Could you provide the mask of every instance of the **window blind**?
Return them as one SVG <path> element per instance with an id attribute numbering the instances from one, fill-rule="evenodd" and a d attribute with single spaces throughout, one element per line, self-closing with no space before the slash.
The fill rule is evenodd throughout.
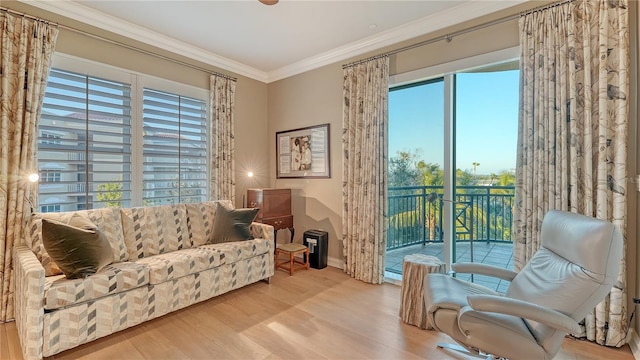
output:
<path id="1" fill-rule="evenodd" d="M 207 184 L 207 101 L 151 89 L 143 88 L 143 201 L 145 205 L 153 205 L 198 202 L 206 200 Z"/>
<path id="2" fill-rule="evenodd" d="M 38 157 L 39 172 L 47 174 L 46 181 L 39 184 L 39 204 L 42 209 L 58 209 L 57 211 L 68 211 L 114 206 L 131 206 L 131 88 L 130 84 L 113 81 L 57 69 L 51 69 L 47 84 L 39 126 Z M 60 205 L 59 208 L 47 205 Z"/>

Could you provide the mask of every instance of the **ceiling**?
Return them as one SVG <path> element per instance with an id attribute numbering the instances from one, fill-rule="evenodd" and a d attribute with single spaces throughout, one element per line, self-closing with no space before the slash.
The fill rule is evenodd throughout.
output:
<path id="1" fill-rule="evenodd" d="M 95 0 L 20 0 L 31 5 L 198 60 L 211 65 L 265 82 L 271 82 L 325 65 L 345 60 L 396 43 L 525 2 L 525 0 L 439 0 L 407 1 L 401 0 L 383 1 L 345 0 L 339 1 L 321 0 L 282 0 L 274 6 L 263 5 L 256 0 L 109 1 Z"/>

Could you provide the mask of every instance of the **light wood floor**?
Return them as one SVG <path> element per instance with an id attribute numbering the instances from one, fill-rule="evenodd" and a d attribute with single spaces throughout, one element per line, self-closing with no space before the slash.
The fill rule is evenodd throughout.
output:
<path id="1" fill-rule="evenodd" d="M 291 276 L 279 270 L 270 284 L 259 282 L 137 326 L 56 355 L 51 359 L 284 359 L 468 359 L 468 357 L 436 348 L 436 342 L 449 341 L 447 336 L 404 324 L 398 317 L 400 288 L 390 284 L 379 286 L 369 285 L 350 278 L 339 269 L 328 267 L 322 270 L 312 269 L 298 272 Z M 617 349 L 602 347 L 589 342 L 566 339 L 558 359 L 589 359 L 632 360 L 633 356 L 627 346 Z M 22 359 L 19 346 L 15 323 L 0 324 L 0 359 Z"/>

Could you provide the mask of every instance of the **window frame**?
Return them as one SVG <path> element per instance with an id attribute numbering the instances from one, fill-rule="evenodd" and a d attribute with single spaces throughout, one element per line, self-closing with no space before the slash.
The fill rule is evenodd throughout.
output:
<path id="1" fill-rule="evenodd" d="M 52 59 L 52 68 L 124 83 L 130 84 L 131 88 L 131 199 L 131 206 L 144 206 L 143 195 L 143 128 L 142 109 L 143 91 L 145 87 L 178 95 L 203 100 L 206 104 L 206 135 L 207 139 L 206 146 L 206 163 L 210 164 L 211 154 L 211 111 L 209 90 L 138 72 L 117 67 L 110 65 L 57 52 Z M 210 189 L 211 169 L 207 165 L 206 182 L 206 195 L 209 199 Z M 51 135 L 55 135 L 50 130 L 46 132 Z M 38 129 L 38 135 L 42 131 Z M 44 206 L 49 204 L 37 204 Z"/>
<path id="2" fill-rule="evenodd" d="M 444 181 L 443 198 L 452 199 L 454 195 L 455 171 L 456 167 L 455 160 L 455 150 L 456 146 L 454 133 L 455 119 L 454 101 L 450 101 L 455 98 L 455 74 L 485 67 L 490 64 L 508 63 L 520 59 L 520 46 L 515 46 L 449 62 L 389 76 L 388 88 L 390 92 L 393 88 L 408 86 L 438 78 L 443 78 L 445 98 L 444 109 L 444 135 L 445 139 L 444 158 Z M 455 263 L 454 254 L 455 241 L 451 236 L 455 233 L 453 217 L 454 206 L 449 202 L 444 201 L 443 206 L 444 223 L 450 227 L 444 230 L 444 245 L 443 258 L 447 269 L 451 269 L 451 265 Z"/>

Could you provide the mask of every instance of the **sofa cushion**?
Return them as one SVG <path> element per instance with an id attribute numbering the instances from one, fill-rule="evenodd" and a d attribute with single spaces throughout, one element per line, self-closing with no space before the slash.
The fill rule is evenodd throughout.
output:
<path id="1" fill-rule="evenodd" d="M 192 248 L 147 257 L 137 260 L 136 263 L 148 266 L 150 270 L 150 284 L 154 285 L 212 268 L 224 264 L 223 257 L 220 251 L 215 249 L 199 248 Z"/>
<path id="2" fill-rule="evenodd" d="M 26 244 L 34 253 L 45 269 L 45 275 L 48 276 L 60 274 L 52 271 L 52 261 L 45 249 L 42 240 L 42 220 L 44 218 L 68 224 L 72 216 L 75 214 L 88 217 L 98 228 L 105 236 L 109 242 L 113 252 L 114 262 L 118 262 L 125 261 L 128 257 L 125 245 L 123 234 L 121 217 L 119 208 L 103 208 L 97 209 L 79 211 L 55 213 L 35 213 L 30 217 L 28 227 L 28 235 L 26 238 Z"/>
<path id="3" fill-rule="evenodd" d="M 42 219 L 42 237 L 44 246 L 53 261 L 64 273 L 68 279 L 82 278 L 94 274 L 113 261 L 113 253 L 108 241 L 102 232 L 89 219 L 75 213 L 68 224 L 46 219 Z"/>
<path id="4" fill-rule="evenodd" d="M 187 224 L 193 248 L 202 245 L 212 242 L 213 231 L 213 227 L 215 220 L 216 212 L 218 204 L 221 204 L 228 208 L 233 208 L 233 203 L 229 200 L 217 200 L 198 203 L 186 204 L 185 205 L 187 213 Z"/>
<path id="5" fill-rule="evenodd" d="M 260 209 L 256 208 L 230 209 L 221 204 L 218 204 L 216 216 L 213 229 L 213 234 L 208 244 L 220 243 L 247 240 L 253 239 L 251 232 L 249 227 L 255 218 Z"/>
<path id="6" fill-rule="evenodd" d="M 148 207 L 140 207 L 121 209 L 122 222 L 124 231 L 124 237 L 129 256 L 129 260 L 134 261 L 141 258 L 187 248 L 191 248 L 186 220 L 186 210 L 184 204 L 179 204 L 175 205 L 167 205 Z"/>
<path id="7" fill-rule="evenodd" d="M 221 262 L 225 264 L 230 264 L 269 252 L 270 248 L 270 241 L 265 239 L 255 239 L 251 240 L 214 244 L 209 244 L 198 247 L 201 249 L 206 249 L 219 251 L 221 254 Z"/>
<path id="8" fill-rule="evenodd" d="M 140 287 L 149 284 L 149 268 L 143 265 L 130 262 L 121 262 L 108 265 L 97 273 L 86 278 L 80 279 L 67 279 L 62 275 L 46 277 L 44 287 L 44 309 L 49 310 L 58 309 L 92 300 L 98 299 L 105 296 Z"/>

